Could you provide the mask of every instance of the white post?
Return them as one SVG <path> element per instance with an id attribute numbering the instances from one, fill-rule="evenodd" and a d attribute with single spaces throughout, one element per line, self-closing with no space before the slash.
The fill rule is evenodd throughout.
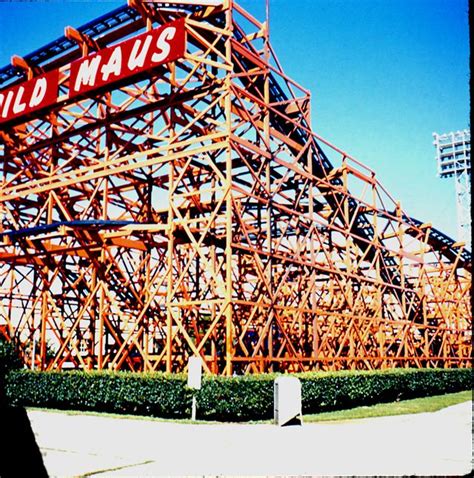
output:
<path id="1" fill-rule="evenodd" d="M 202 368 L 202 357 L 189 357 L 188 364 L 188 379 L 187 383 L 188 387 L 194 390 L 198 390 L 201 388 Z M 192 406 L 192 413 L 191 417 L 195 422 L 196 418 L 197 404 L 197 400 L 194 392 L 193 391 Z"/>
<path id="2" fill-rule="evenodd" d="M 31 369 L 34 370 L 35 368 L 35 364 L 36 346 L 36 331 L 34 331 L 33 335 L 32 350 L 32 354 L 31 352 L 32 357 L 31 362 Z"/>
<path id="3" fill-rule="evenodd" d="M 298 425 L 302 425 L 303 420 L 302 411 L 301 388 L 301 383 L 298 378 L 290 376 L 279 376 L 275 379 L 274 386 L 274 422 L 279 426 L 283 426 L 293 424 Z"/>
<path id="4" fill-rule="evenodd" d="M 197 404 L 197 400 L 195 395 L 193 395 L 192 400 L 192 412 L 191 419 L 194 421 L 196 421 L 196 414 Z"/>

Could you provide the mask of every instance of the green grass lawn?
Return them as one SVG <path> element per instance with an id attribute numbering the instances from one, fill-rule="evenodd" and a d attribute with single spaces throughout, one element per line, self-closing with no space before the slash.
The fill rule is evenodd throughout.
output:
<path id="1" fill-rule="evenodd" d="M 472 391 L 461 392 L 435 396 L 387 403 L 383 403 L 370 406 L 363 406 L 350 409 L 309 415 L 304 415 L 303 419 L 305 423 L 330 421 L 336 421 L 385 416 L 399 415 L 421 413 L 434 412 L 446 407 L 464 402 L 472 399 Z"/>

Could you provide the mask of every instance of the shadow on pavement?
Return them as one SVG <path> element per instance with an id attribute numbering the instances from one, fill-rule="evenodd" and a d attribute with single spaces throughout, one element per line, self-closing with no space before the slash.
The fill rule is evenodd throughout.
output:
<path id="1" fill-rule="evenodd" d="M 21 477 L 48 478 L 48 474 L 44 465 L 41 453 L 36 441 L 27 412 L 23 407 L 11 407 L 7 405 L 4 393 L 4 381 L 0 376 L 0 439 L 2 443 L 0 450 L 0 478 Z"/>

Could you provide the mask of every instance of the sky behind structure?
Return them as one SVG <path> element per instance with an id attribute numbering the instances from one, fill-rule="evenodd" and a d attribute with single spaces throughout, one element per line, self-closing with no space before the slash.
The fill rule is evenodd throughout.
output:
<path id="1" fill-rule="evenodd" d="M 432 132 L 441 133 L 469 128 L 469 49 L 467 0 L 278 0 L 270 0 L 270 40 L 286 73 L 312 93 L 312 122 L 314 131 L 374 170 L 378 178 L 409 215 L 432 224 L 453 237 L 457 236 L 454 182 L 436 178 L 435 152 L 432 142 Z M 24 55 L 61 36 L 66 25 L 79 26 L 125 3 L 114 1 L 58 1 L 38 2 L 0 2 L 0 67 L 8 63 L 12 54 Z M 241 0 L 241 5 L 263 21 L 265 13 L 265 0 Z"/>

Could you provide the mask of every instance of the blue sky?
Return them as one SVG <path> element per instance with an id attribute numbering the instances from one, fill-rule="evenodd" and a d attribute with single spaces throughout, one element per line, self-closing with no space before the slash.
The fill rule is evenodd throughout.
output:
<path id="1" fill-rule="evenodd" d="M 313 127 L 316 132 L 375 170 L 379 179 L 410 215 L 427 222 L 456 237 L 456 222 L 454 182 L 436 178 L 435 152 L 432 143 L 432 132 L 447 132 L 469 127 L 469 60 L 467 0 L 291 0 L 270 0 L 270 23 L 272 44 L 287 74 L 312 92 Z M 122 4 L 116 1 L 90 2 L 0 2 L 0 66 L 7 64 L 12 54 L 25 54 L 61 36 L 65 25 L 78 26 Z M 264 14 L 264 0 L 241 0 L 241 4 L 261 20 Z"/>

